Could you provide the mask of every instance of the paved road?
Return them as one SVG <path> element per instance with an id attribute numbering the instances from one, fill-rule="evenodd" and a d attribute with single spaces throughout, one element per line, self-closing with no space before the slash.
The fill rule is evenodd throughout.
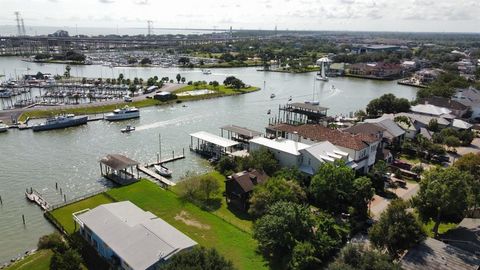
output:
<path id="1" fill-rule="evenodd" d="M 23 108 L 8 110 L 0 110 L 0 120 L 3 120 L 5 122 L 10 122 L 12 116 L 17 119 L 24 111 L 41 110 L 60 109 L 81 108 L 85 108 L 99 106 L 117 104 L 124 103 L 124 99 L 112 99 L 114 100 L 109 100 L 97 102 L 74 105 L 47 106 L 38 106 L 27 108 Z M 161 89 L 163 91 L 172 92 L 186 85 L 184 84 L 166 83 Z M 154 95 L 151 93 L 149 94 L 140 95 L 133 97 L 133 101 L 139 101 L 144 99 L 148 96 Z"/>

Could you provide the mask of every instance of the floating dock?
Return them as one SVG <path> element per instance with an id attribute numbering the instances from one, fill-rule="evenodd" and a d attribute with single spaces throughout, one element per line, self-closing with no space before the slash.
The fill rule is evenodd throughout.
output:
<path id="1" fill-rule="evenodd" d="M 43 210 L 47 211 L 49 208 L 50 207 L 47 201 L 43 198 L 41 194 L 35 190 L 31 188 L 30 191 L 26 190 L 25 194 L 27 199 L 32 202 L 35 203 L 40 206 Z"/>

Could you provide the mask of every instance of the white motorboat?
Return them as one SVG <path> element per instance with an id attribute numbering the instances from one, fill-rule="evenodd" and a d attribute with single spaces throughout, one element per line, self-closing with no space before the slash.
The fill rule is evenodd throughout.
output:
<path id="1" fill-rule="evenodd" d="M 110 121 L 117 121 L 129 119 L 138 118 L 140 117 L 140 112 L 138 108 L 134 107 L 125 106 L 124 108 L 120 109 L 115 109 L 112 113 L 105 115 L 105 120 Z"/>
<path id="2" fill-rule="evenodd" d="M 171 177 L 172 173 L 173 172 L 169 169 L 161 165 L 154 165 L 155 168 L 159 174 L 165 177 Z"/>
<path id="3" fill-rule="evenodd" d="M 134 131 L 135 131 L 135 127 L 128 125 L 127 124 L 126 128 L 121 129 L 121 132 L 124 133 L 128 133 Z"/>
<path id="4" fill-rule="evenodd" d="M 203 69 L 202 72 L 203 74 L 208 75 L 212 73 L 210 69 Z"/>
<path id="5" fill-rule="evenodd" d="M 8 131 L 8 126 L 2 123 L 0 123 L 0 133 L 2 133 Z"/>
<path id="6" fill-rule="evenodd" d="M 276 97 L 276 95 L 272 93 L 270 96 L 271 99 L 272 97 L 272 99 Z"/>

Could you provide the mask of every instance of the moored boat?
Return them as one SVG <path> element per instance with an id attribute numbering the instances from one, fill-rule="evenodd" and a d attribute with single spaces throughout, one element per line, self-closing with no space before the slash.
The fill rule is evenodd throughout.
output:
<path id="1" fill-rule="evenodd" d="M 136 118 L 140 117 L 140 112 L 138 108 L 125 106 L 124 108 L 114 110 L 112 113 L 105 115 L 105 120 L 112 121 L 116 121 L 130 119 Z"/>
<path id="2" fill-rule="evenodd" d="M 49 118 L 43 123 L 32 126 L 32 130 L 35 131 L 43 131 L 56 129 L 60 129 L 64 128 L 77 126 L 81 125 L 86 124 L 88 120 L 88 116 L 76 116 L 73 114 L 68 114 L 66 115 L 61 115 L 51 118 Z"/>
<path id="3" fill-rule="evenodd" d="M 155 168 L 159 174 L 165 177 L 171 177 L 172 173 L 173 172 L 169 169 L 161 165 L 154 165 Z"/>
<path id="4" fill-rule="evenodd" d="M 210 69 L 203 69 L 202 72 L 203 74 L 208 75 L 212 73 Z"/>
<path id="5" fill-rule="evenodd" d="M 0 123 L 0 133 L 2 133 L 8 131 L 8 126 L 2 123 Z"/>

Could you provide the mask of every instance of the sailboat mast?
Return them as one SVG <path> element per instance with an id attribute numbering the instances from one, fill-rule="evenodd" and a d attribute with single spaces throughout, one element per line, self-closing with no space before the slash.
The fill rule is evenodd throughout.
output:
<path id="1" fill-rule="evenodd" d="M 162 153 L 161 148 L 161 135 L 159 132 L 159 155 L 160 159 L 159 157 L 159 163 L 160 163 L 162 159 L 161 158 L 161 151 Z"/>

